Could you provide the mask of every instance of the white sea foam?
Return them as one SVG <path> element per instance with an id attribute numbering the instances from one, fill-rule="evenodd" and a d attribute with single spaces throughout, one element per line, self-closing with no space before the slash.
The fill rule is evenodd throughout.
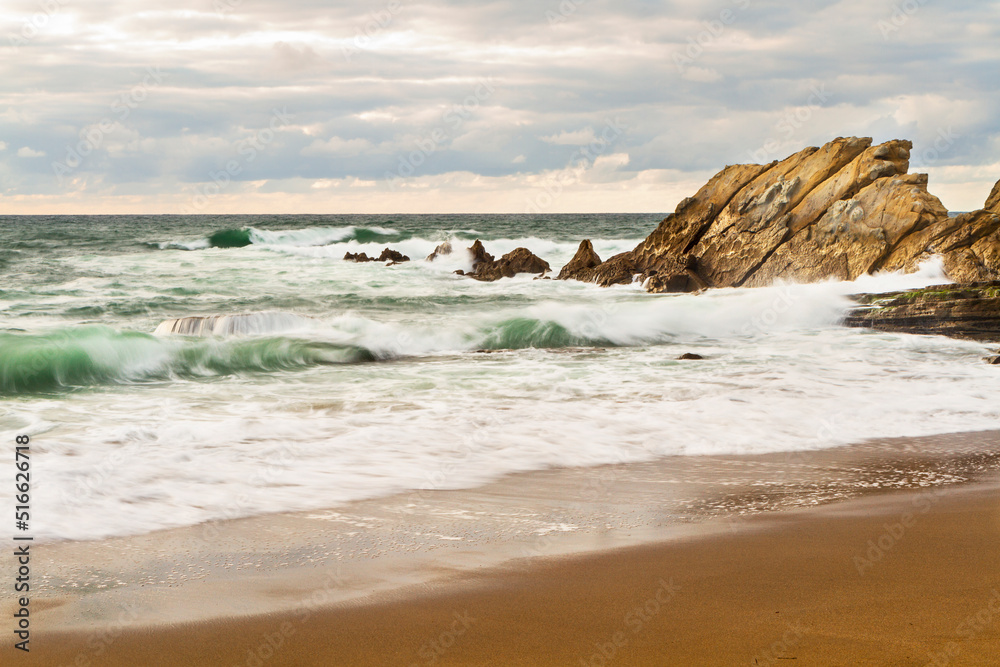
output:
<path id="1" fill-rule="evenodd" d="M 470 487 L 510 472 L 652 459 L 659 456 L 790 451 L 827 447 L 879 436 L 910 436 L 995 427 L 1000 414 L 1000 375 L 979 360 L 989 348 L 976 342 L 845 329 L 837 325 L 855 291 L 877 292 L 946 282 L 939 264 L 929 263 L 916 274 L 867 276 L 853 283 L 785 284 L 754 290 L 713 290 L 700 295 L 649 295 L 636 284 L 606 288 L 570 281 L 534 281 L 530 275 L 486 284 L 452 275 L 449 262 L 465 262 L 460 249 L 469 241 L 452 240 L 457 253 L 443 263 L 421 261 L 442 239 L 370 244 L 295 236 L 238 249 L 142 253 L 116 259 L 83 256 L 66 260 L 73 270 L 92 277 L 52 287 L 36 298 L 41 314 L 20 321 L 66 327 L 66 310 L 101 302 L 112 314 L 125 298 L 157 299 L 173 293 L 193 315 L 225 315 L 250 311 L 257 301 L 310 323 L 302 327 L 259 317 L 258 328 L 231 339 L 140 338 L 124 353 L 112 346 L 115 336 L 96 337 L 87 349 L 108 363 L 128 363 L 128 382 L 139 382 L 148 369 L 162 374 L 156 382 L 96 385 L 79 391 L 0 403 L 0 437 L 30 431 L 36 465 L 46 483 L 37 493 L 37 533 L 44 538 L 87 539 L 270 512 L 328 508 L 349 500 L 417 489 Z M 393 363 L 339 363 L 310 351 L 290 370 L 269 370 L 256 359 L 255 337 L 339 349 L 354 345 Z M 558 268 L 576 252 L 577 244 L 526 238 L 485 242 L 495 256 L 524 244 Z M 340 261 L 346 249 L 378 253 L 388 244 L 415 259 L 394 267 Z M 165 317 L 155 311 L 111 320 L 114 327 L 151 333 Z M 602 258 L 635 246 L 636 239 L 594 241 Z M 698 352 L 704 361 L 678 362 L 682 352 Z M 181 361 L 195 370 L 185 375 L 169 371 Z M 485 348 L 519 348 L 482 355 Z"/>

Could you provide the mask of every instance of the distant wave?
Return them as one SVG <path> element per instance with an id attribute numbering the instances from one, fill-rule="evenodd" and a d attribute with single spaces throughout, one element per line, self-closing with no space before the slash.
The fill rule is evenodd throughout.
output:
<path id="1" fill-rule="evenodd" d="M 392 228 L 344 226 L 346 227 L 320 227 L 295 230 L 272 231 L 249 227 L 220 230 L 206 237 L 190 241 L 172 241 L 152 244 L 161 249 L 201 250 L 211 248 L 239 248 L 252 245 L 305 247 L 322 246 L 350 241 L 356 241 L 360 243 L 380 243 L 398 240 L 406 236 Z"/>

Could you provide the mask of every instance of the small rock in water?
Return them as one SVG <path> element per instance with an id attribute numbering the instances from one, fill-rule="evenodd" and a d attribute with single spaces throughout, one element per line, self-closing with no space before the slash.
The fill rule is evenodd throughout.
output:
<path id="1" fill-rule="evenodd" d="M 437 257 L 442 256 L 450 255 L 453 251 L 451 243 L 446 241 L 436 247 L 434 251 L 426 258 L 426 261 L 434 261 Z"/>
<path id="2" fill-rule="evenodd" d="M 994 356 L 990 357 L 983 358 L 985 362 L 991 365 L 1000 365 L 1000 356 Z"/>
<path id="3" fill-rule="evenodd" d="M 368 262 L 375 261 L 374 258 L 368 257 L 366 253 L 356 253 L 358 254 L 347 252 L 344 257 L 344 261 L 364 262 Z"/>
<path id="4" fill-rule="evenodd" d="M 387 261 L 396 264 L 410 261 L 410 258 L 398 251 L 389 248 L 385 248 L 377 260 L 383 263 Z"/>
<path id="5" fill-rule="evenodd" d="M 704 358 L 703 356 L 693 353 L 686 353 L 676 358 L 679 360 L 703 360 Z"/>

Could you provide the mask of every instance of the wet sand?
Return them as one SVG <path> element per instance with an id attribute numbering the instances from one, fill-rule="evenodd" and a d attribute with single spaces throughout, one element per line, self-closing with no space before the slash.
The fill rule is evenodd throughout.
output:
<path id="1" fill-rule="evenodd" d="M 593 470 L 525 474 L 474 491 L 442 492 L 368 503 L 310 516 L 283 515 L 221 524 L 194 543 L 192 529 L 89 543 L 40 545 L 40 562 L 50 570 L 48 587 L 38 600 L 30 658 L 0 648 L 3 664 L 179 665 L 461 665 L 760 664 L 997 664 L 1000 653 L 1000 486 L 996 474 L 996 433 L 889 441 L 802 455 L 680 460 Z M 171 577 L 166 566 L 197 572 L 199 556 L 210 542 L 230 565 L 203 576 Z M 114 571 L 121 585 L 80 589 L 83 562 L 93 571 Z M 422 541 L 416 548 L 397 535 L 394 548 L 382 548 L 405 526 L 419 525 Z M 374 536 L 375 543 L 342 541 L 347 534 Z M 564 522 L 589 516 L 599 518 L 589 527 Z M 392 520 L 394 507 L 412 511 Z M 548 530 L 561 522 L 573 530 Z M 426 529 L 452 532 L 426 535 Z"/>

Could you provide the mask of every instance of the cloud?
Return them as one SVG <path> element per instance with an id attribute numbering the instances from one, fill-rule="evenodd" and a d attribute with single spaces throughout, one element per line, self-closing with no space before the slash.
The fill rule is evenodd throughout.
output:
<path id="1" fill-rule="evenodd" d="M 721 80 L 723 77 L 721 73 L 714 69 L 691 66 L 684 69 L 681 77 L 686 80 L 698 82 L 705 82 L 709 83 Z"/>
<path id="2" fill-rule="evenodd" d="M 23 147 L 17 150 L 17 157 L 28 158 L 44 157 L 47 154 L 43 151 L 35 150 L 29 147 Z"/>
<path id="3" fill-rule="evenodd" d="M 6 150 L 7 146 L 6 142 L 2 141 L 0 141 L 0 151 L 2 151 Z"/>
<path id="4" fill-rule="evenodd" d="M 356 156 L 373 149 L 372 143 L 364 139 L 354 139 L 346 140 L 339 137 L 331 137 L 328 141 L 316 140 L 302 150 L 302 155 L 323 155 L 350 156 Z"/>
<path id="5" fill-rule="evenodd" d="M 575 131 L 564 131 L 556 135 L 541 137 L 541 140 L 550 144 L 568 146 L 580 146 L 588 144 L 596 140 L 593 128 L 587 128 Z"/>
<path id="6" fill-rule="evenodd" d="M 371 211 L 413 204 L 404 188 L 378 189 L 412 166 L 402 183 L 426 184 L 436 199 L 419 205 L 447 208 L 463 197 L 456 189 L 488 179 L 498 198 L 518 210 L 531 178 L 564 168 L 616 118 L 627 128 L 609 152 L 628 156 L 629 163 L 600 171 L 610 193 L 627 186 L 663 190 L 662 210 L 673 208 L 677 188 L 732 163 L 777 158 L 842 135 L 914 139 L 914 167 L 949 174 L 947 206 L 965 208 L 981 204 L 1000 146 L 1000 91 L 994 83 L 1000 63 L 1000 5 L 969 0 L 924 4 L 901 19 L 890 4 L 859 0 L 804 0 L 793 5 L 775 0 L 722 0 L 718 3 L 588 0 L 552 24 L 545 13 L 559 5 L 516 0 L 433 0 L 400 4 L 298 0 L 278 4 L 235 0 L 148 0 L 137 13 L 118 0 L 65 3 L 28 44 L 0 58 L 0 120 L 7 142 L 64 161 L 81 154 L 71 177 L 59 182 L 47 160 L 17 160 L 22 151 L 0 152 L 0 171 L 8 201 L 25 208 L 71 195 L 75 205 L 103 211 L 102 198 L 129 192 L 140 209 L 156 212 L 178 187 L 208 183 L 231 159 L 244 166 L 232 185 L 263 182 L 299 197 L 346 197 L 349 191 L 384 192 L 366 199 Z M 3 21 L 15 32 L 38 9 L 23 3 Z M 945 151 L 930 152 L 943 131 L 956 137 Z M 287 109 L 293 120 L 271 128 L 274 109 Z M 898 27 L 885 37 L 880 22 Z M 105 119 L 116 128 L 95 133 Z M 165 76 L 149 83 L 150 69 Z M 579 208 L 563 196 L 564 210 Z"/>

